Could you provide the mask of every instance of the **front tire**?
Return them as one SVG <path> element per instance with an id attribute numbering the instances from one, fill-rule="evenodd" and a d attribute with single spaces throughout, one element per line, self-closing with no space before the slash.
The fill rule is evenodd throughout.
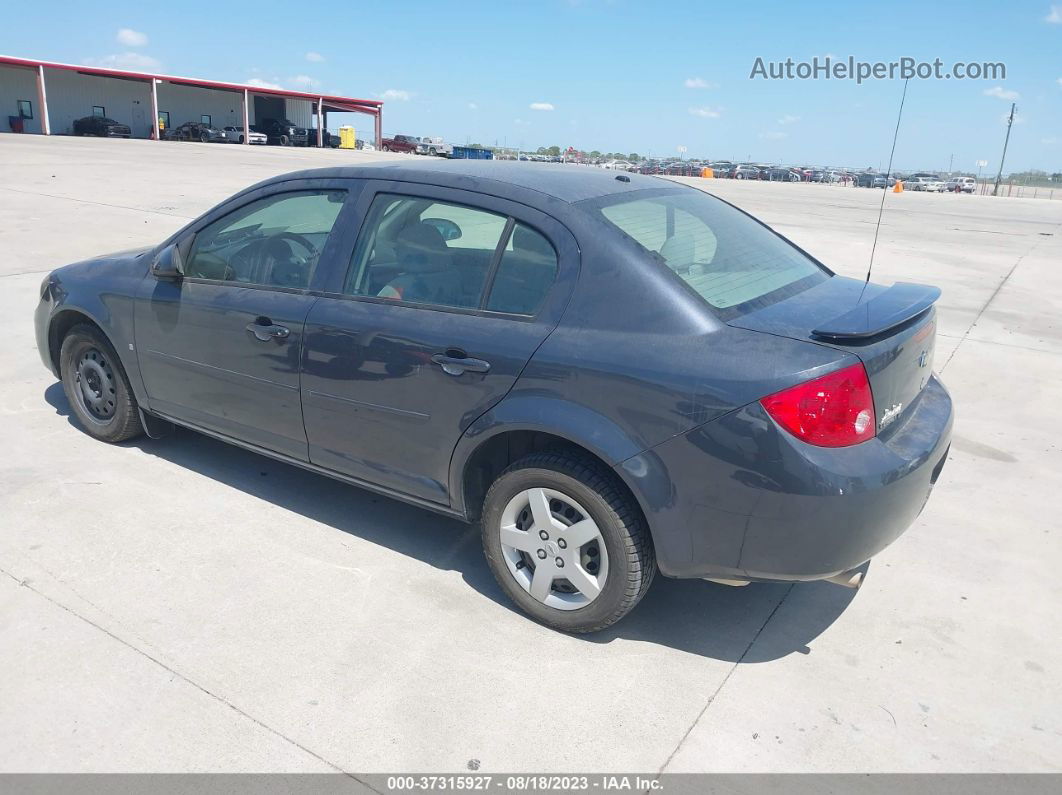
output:
<path id="1" fill-rule="evenodd" d="M 144 432 L 137 404 L 121 362 L 110 343 L 96 328 L 86 324 L 80 324 L 73 327 L 63 339 L 60 354 L 60 372 L 64 391 L 70 405 L 80 424 L 89 435 L 101 441 L 115 443 L 139 436 Z"/>
<path id="2" fill-rule="evenodd" d="M 508 467 L 494 482 L 485 498 L 482 522 L 483 545 L 488 563 L 501 588 L 526 613 L 539 622 L 562 631 L 584 633 L 602 630 L 622 618 L 641 600 L 656 572 L 655 554 L 641 511 L 612 472 L 589 458 L 565 452 L 547 452 L 528 455 Z"/>

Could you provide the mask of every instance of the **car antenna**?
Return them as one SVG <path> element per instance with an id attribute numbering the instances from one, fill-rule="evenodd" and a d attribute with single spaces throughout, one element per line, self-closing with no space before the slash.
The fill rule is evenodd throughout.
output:
<path id="1" fill-rule="evenodd" d="M 892 170 L 892 166 L 905 99 L 909 78 L 904 81 L 903 93 L 901 98 L 888 166 L 885 178 L 885 183 L 873 240 L 869 263 L 863 290 L 860 295 L 860 301 L 870 279 L 882 216 L 885 201 L 885 197 L 888 192 L 888 180 Z"/>

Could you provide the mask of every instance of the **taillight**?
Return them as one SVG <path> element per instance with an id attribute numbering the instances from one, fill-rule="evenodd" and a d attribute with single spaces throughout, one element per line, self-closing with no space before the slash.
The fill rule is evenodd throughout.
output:
<path id="1" fill-rule="evenodd" d="M 840 447 L 854 445 L 874 437 L 876 424 L 871 387 L 863 364 L 859 363 L 760 399 L 760 403 L 775 421 L 794 436 L 810 444 L 826 447 Z"/>

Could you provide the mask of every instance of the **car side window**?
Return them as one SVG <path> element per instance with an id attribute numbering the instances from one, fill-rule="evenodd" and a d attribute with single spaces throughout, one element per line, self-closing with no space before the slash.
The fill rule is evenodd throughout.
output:
<path id="1" fill-rule="evenodd" d="M 245 284 L 297 288 L 307 288 L 334 224 L 346 198 L 346 190 L 321 190 L 283 193 L 256 200 L 204 227 L 195 235 L 184 269 L 185 276 Z"/>
<path id="2" fill-rule="evenodd" d="M 520 223 L 515 223 L 511 236 L 501 256 L 486 305 L 487 310 L 517 314 L 532 315 L 538 310 L 554 281 L 558 270 L 558 260 L 556 252 L 552 245 L 542 234 Z"/>
<path id="3" fill-rule="evenodd" d="M 381 194 L 374 199 L 354 250 L 344 291 L 351 295 L 376 297 L 398 301 L 464 308 L 479 308 L 488 275 L 508 220 L 507 216 L 463 205 L 424 198 Z"/>

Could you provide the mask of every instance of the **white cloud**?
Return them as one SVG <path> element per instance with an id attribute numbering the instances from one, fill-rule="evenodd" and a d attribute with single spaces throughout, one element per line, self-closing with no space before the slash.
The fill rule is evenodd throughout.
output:
<path id="1" fill-rule="evenodd" d="M 247 84 L 255 87 L 278 90 L 284 90 L 284 87 L 276 83 L 263 80 L 259 78 L 253 78 L 247 81 Z"/>
<path id="2" fill-rule="evenodd" d="M 778 119 L 778 124 L 783 125 L 787 125 L 795 123 L 799 121 L 800 117 L 792 115 L 787 114 L 782 117 Z"/>
<path id="3" fill-rule="evenodd" d="M 766 140 L 780 140 L 786 138 L 788 134 L 780 131 L 769 131 L 759 134 L 758 138 Z"/>
<path id="4" fill-rule="evenodd" d="M 478 106 L 474 103 L 473 102 L 469 102 L 467 106 L 469 110 L 477 110 Z"/>
<path id="5" fill-rule="evenodd" d="M 320 81 L 307 75 L 301 74 L 288 79 L 289 84 L 290 84 L 301 90 L 314 89 L 318 88 L 320 85 Z"/>
<path id="6" fill-rule="evenodd" d="M 1051 5 L 1049 13 L 1044 19 L 1044 21 L 1054 24 L 1062 24 L 1062 6 L 1058 5 Z"/>
<path id="7" fill-rule="evenodd" d="M 552 111 L 555 109 L 553 104 L 546 102 L 534 102 L 529 105 L 529 109 L 536 111 Z"/>
<path id="8" fill-rule="evenodd" d="M 319 63 L 325 61 L 324 56 L 319 53 L 312 51 L 305 53 L 305 60 L 309 62 Z"/>
<path id="9" fill-rule="evenodd" d="M 1041 143 L 1047 145 L 1054 145 L 1059 143 L 1059 139 L 1055 137 L 1046 137 L 1041 139 Z"/>
<path id="10" fill-rule="evenodd" d="M 117 31 L 116 40 L 121 44 L 128 47 L 142 47 L 148 45 L 148 38 L 146 34 L 129 28 L 121 28 Z"/>
<path id="11" fill-rule="evenodd" d="M 102 67 L 115 69 L 146 70 L 156 69 L 160 67 L 160 62 L 156 59 L 141 53 L 131 52 L 107 55 L 100 58 L 86 58 L 82 60 L 85 65 Z"/>
<path id="12" fill-rule="evenodd" d="M 1061 87 L 1062 85 L 1062 77 L 1058 77 L 1060 78 L 1057 78 L 1057 82 Z"/>
<path id="13" fill-rule="evenodd" d="M 525 126 L 529 124 L 529 123 L 524 120 L 520 118 L 516 118 L 515 120 L 514 118 L 514 124 L 520 126 Z"/>
<path id="14" fill-rule="evenodd" d="M 408 101 L 413 97 L 413 93 L 405 90 L 393 89 L 389 89 L 378 95 L 382 99 L 388 101 Z"/>
<path id="15" fill-rule="evenodd" d="M 688 109 L 690 114 L 702 118 L 718 118 L 722 115 L 720 109 L 708 107 L 692 107 Z"/>
<path id="16" fill-rule="evenodd" d="M 1013 101 L 1020 98 L 1020 94 L 1015 91 L 1005 89 L 1001 86 L 996 86 L 984 91 L 984 95 L 996 97 L 1008 101 Z"/>
<path id="17" fill-rule="evenodd" d="M 716 88 L 717 84 L 709 82 L 700 77 L 692 77 L 686 79 L 684 82 L 684 87 L 691 89 L 705 89 Z"/>

